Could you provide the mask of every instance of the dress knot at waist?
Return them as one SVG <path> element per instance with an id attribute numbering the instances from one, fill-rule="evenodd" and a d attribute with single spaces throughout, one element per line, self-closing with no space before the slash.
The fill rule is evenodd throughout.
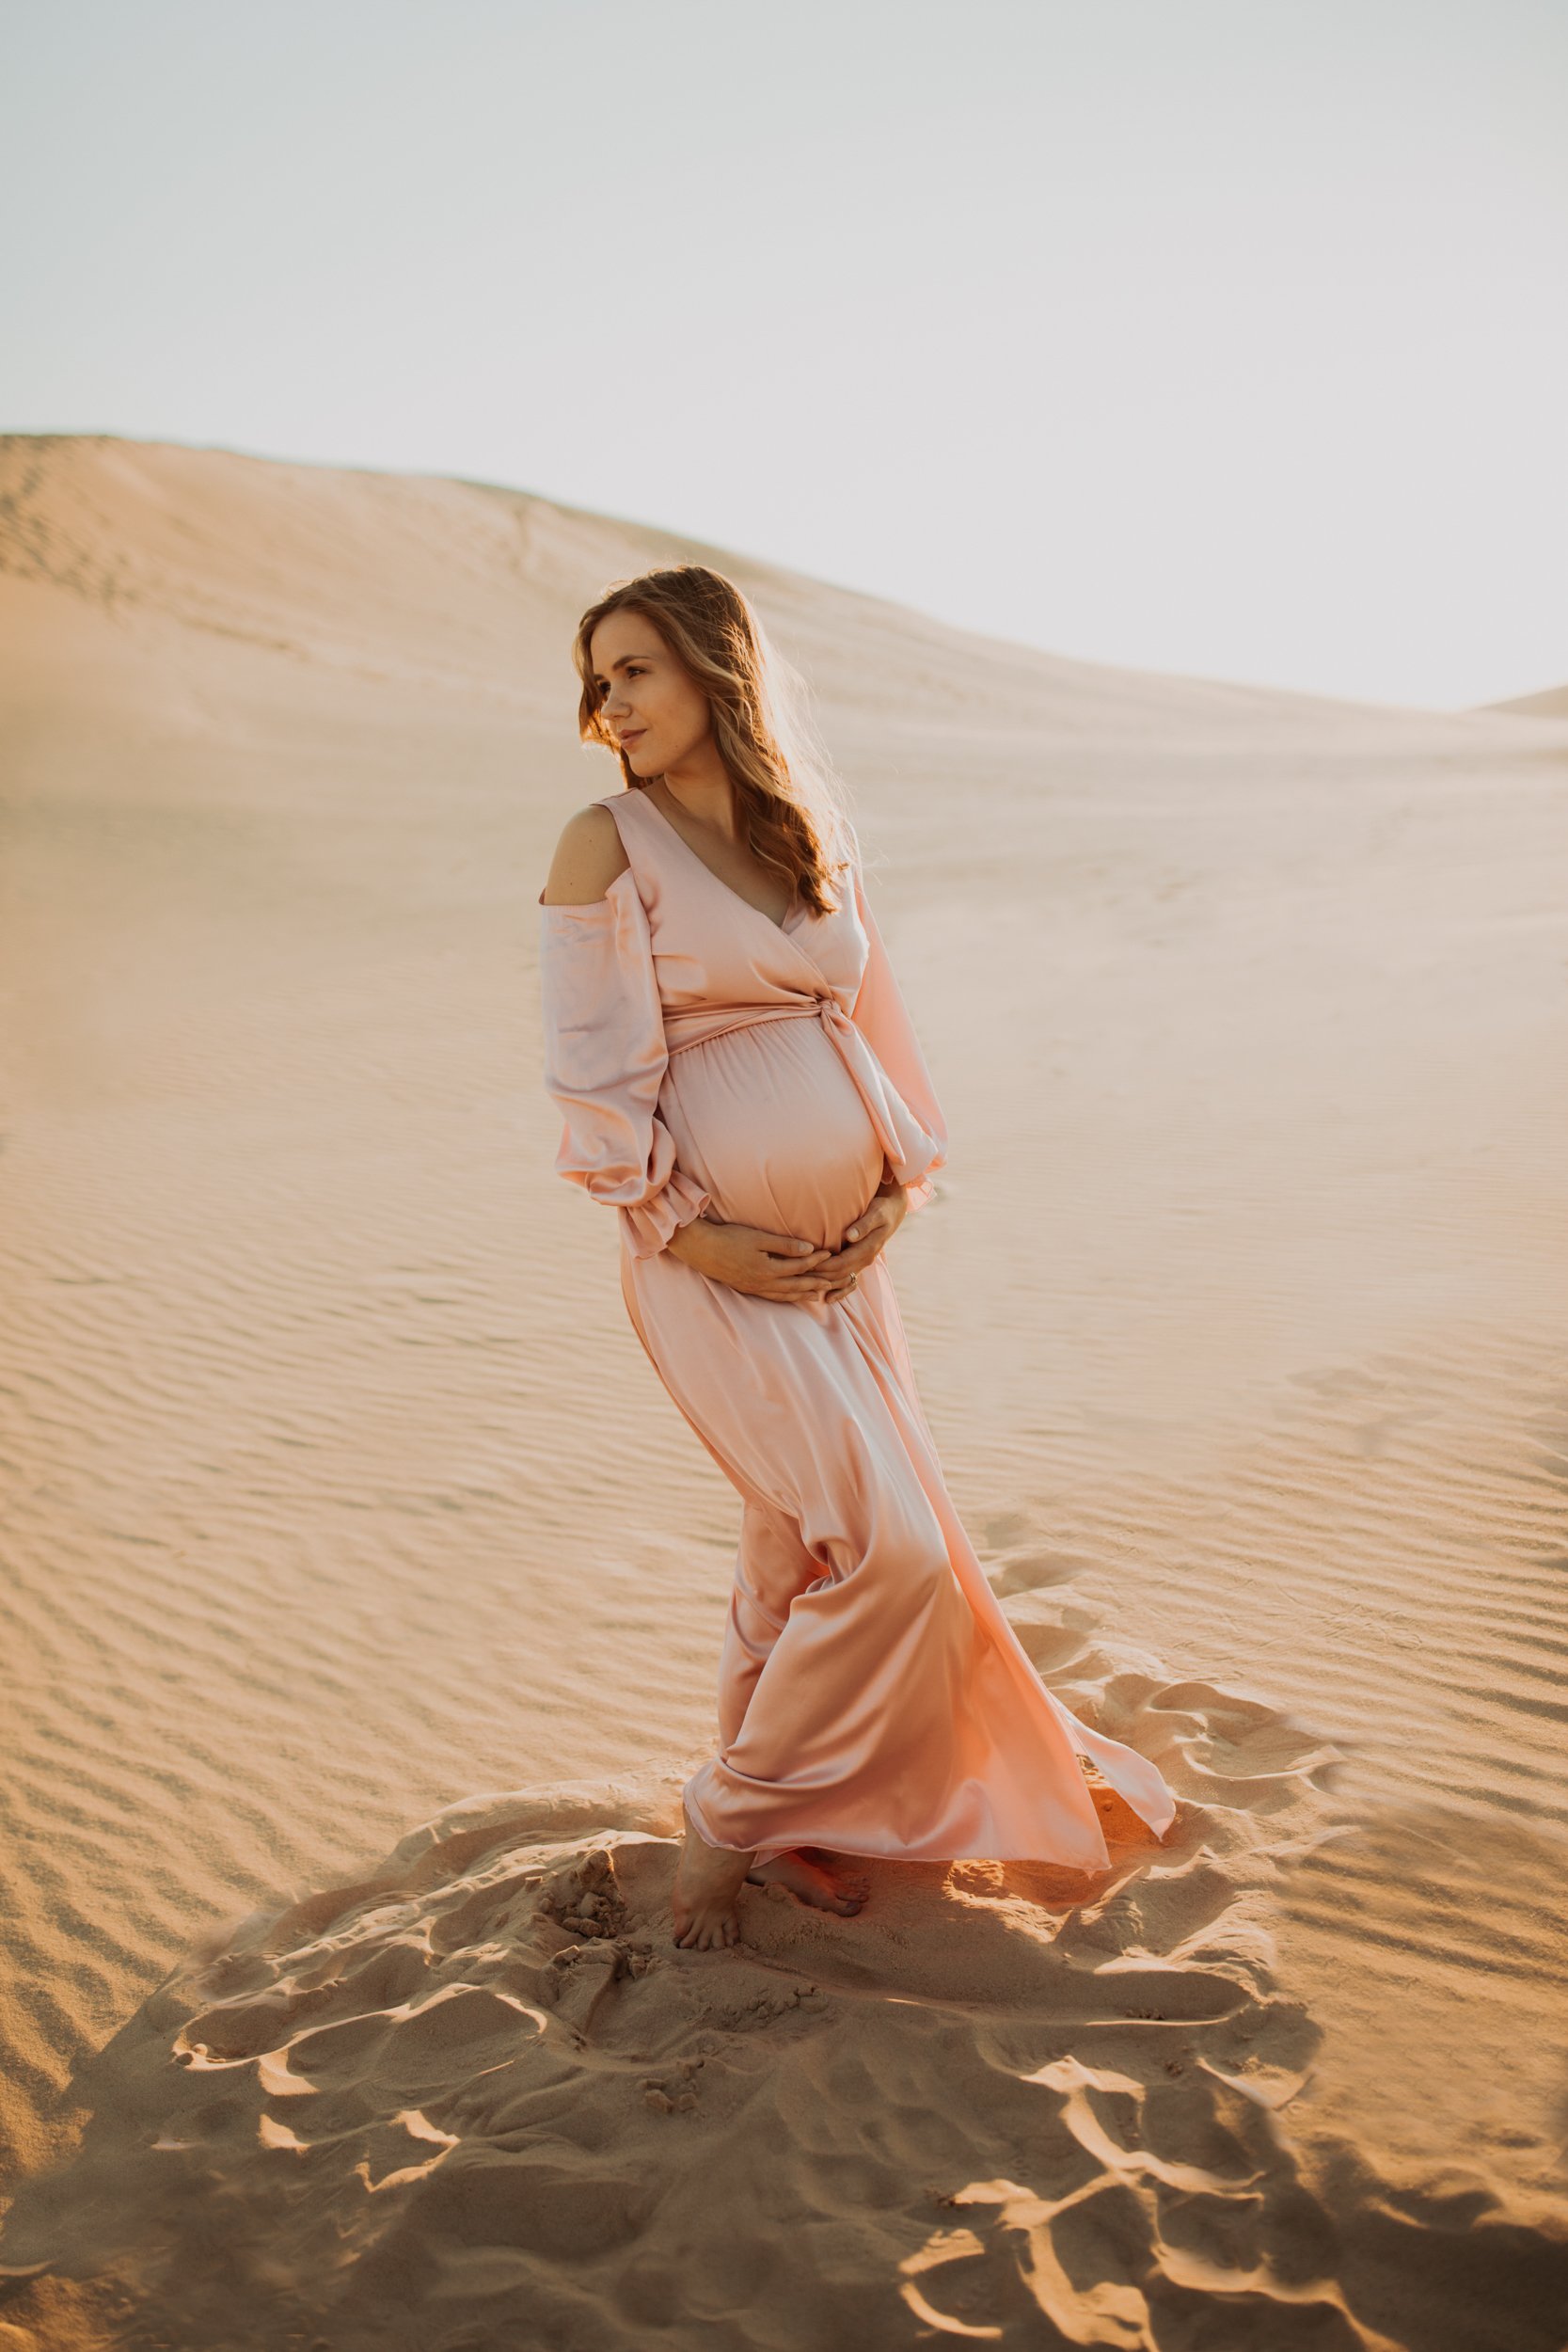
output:
<path id="1" fill-rule="evenodd" d="M 664 1025 L 668 1053 L 672 1056 L 740 1028 L 780 1019 L 824 1016 L 832 1011 L 847 1019 L 833 997 L 826 995 L 794 1003 L 767 1006 L 748 1005 L 730 1007 L 703 1006 L 666 1013 Z"/>

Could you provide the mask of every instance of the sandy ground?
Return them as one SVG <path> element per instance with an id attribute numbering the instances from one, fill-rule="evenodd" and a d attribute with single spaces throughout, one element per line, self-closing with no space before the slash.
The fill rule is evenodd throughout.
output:
<path id="1" fill-rule="evenodd" d="M 1405 714 L 1064 663 L 686 542 L 499 490 L 94 439 L 14 439 L 0 451 L 2 1469 L 5 1482 L 0 2345 L 798 2352 L 973 2341 L 1210 2352 L 1557 2352 L 1568 2334 L 1568 2047 L 1561 1983 L 1568 1332 L 1568 723 L 1544 713 Z M 737 1506 L 653 1378 L 624 1319 L 611 1220 L 551 1175 L 558 1127 L 538 1085 L 534 898 L 563 817 L 617 779 L 575 739 L 571 623 L 608 579 L 690 554 L 733 571 L 811 678 L 873 857 L 873 889 L 954 1130 L 941 1197 L 892 1246 L 922 1390 L 959 1508 L 1041 1674 L 1088 1717 L 1156 1754 L 1183 1804 L 1163 1847 L 1103 1792 L 1116 1868 L 1093 1883 L 1016 1866 L 871 1867 L 873 1899 L 848 1921 L 749 1888 L 741 1953 L 677 1952 L 667 1919 L 678 1781 L 706 1749 Z"/>

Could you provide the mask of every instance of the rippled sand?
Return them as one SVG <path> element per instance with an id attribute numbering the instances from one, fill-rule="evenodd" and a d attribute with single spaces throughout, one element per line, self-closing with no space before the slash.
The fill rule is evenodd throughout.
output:
<path id="1" fill-rule="evenodd" d="M 1568 726 L 1552 714 L 1386 712 L 1063 663 L 685 542 L 496 490 L 102 440 L 12 439 L 0 453 L 0 712 L 7 763 L 0 933 L 5 1995 L 0 2004 L 0 2345 L 817 2347 L 980 2341 L 1280 2351 L 1559 2352 L 1568 2308 L 1562 1582 L 1568 1561 L 1568 1097 L 1564 1084 Z M 692 553 L 735 572 L 812 678 L 874 857 L 873 887 L 955 1131 L 942 1197 L 893 1246 L 921 1386 L 958 1505 L 1040 1671 L 1085 1714 L 1156 1753 L 1183 1803 L 1163 1849 L 1103 1794 L 1117 1867 L 1097 1885 L 1008 1866 L 872 1867 L 872 1901 L 849 1922 L 748 1889 L 744 1954 L 683 1954 L 668 1941 L 675 1789 L 708 1740 L 735 1500 L 647 1372 L 618 1297 L 612 1223 L 550 1175 L 556 1131 L 538 1087 L 532 904 L 560 821 L 615 774 L 574 743 L 570 624 L 607 579 Z"/>

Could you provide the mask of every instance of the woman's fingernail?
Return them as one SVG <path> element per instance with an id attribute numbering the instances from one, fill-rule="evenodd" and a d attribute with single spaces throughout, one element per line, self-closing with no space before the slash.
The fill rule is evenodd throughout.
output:
<path id="1" fill-rule="evenodd" d="M 851 1242 L 857 1241 L 859 1237 L 859 1228 L 851 1227 L 847 1232 L 847 1238 Z"/>

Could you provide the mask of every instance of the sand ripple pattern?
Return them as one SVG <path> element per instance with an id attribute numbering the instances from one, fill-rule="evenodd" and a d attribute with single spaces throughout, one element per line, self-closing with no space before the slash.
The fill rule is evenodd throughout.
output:
<path id="1" fill-rule="evenodd" d="M 176 1968 L 97 2068 L 97 2115 L 70 2168 L 26 2183 L 0 2238 L 0 2264 L 110 2270 L 158 2319 L 126 2322 L 125 2344 L 218 2343 L 243 2303 L 255 2352 L 315 2342 L 340 2352 L 584 2344 L 633 2352 L 655 2341 L 697 2352 L 971 2342 L 1300 2352 L 1556 2352 L 1568 2246 L 1472 2183 L 1381 2178 L 1349 2142 L 1293 2137 L 1291 2109 L 1313 2065 L 1319 2029 L 1279 1981 L 1270 1924 L 1276 1876 L 1333 1835 L 1333 1752 L 1281 1711 L 1200 1684 L 1170 1685 L 1125 1665 L 1101 1693 L 1101 1723 L 1155 1754 L 1182 1802 L 1164 1847 L 1098 1783 L 1114 1867 L 1086 1901 L 1074 1875 L 1022 1865 L 869 1866 L 871 1899 L 852 1922 L 807 1910 L 779 1888 L 743 1891 L 744 1948 L 721 1956 L 681 1953 L 669 1939 L 678 1783 L 467 1799 L 410 1834 L 372 1876 L 249 1917 Z"/>

